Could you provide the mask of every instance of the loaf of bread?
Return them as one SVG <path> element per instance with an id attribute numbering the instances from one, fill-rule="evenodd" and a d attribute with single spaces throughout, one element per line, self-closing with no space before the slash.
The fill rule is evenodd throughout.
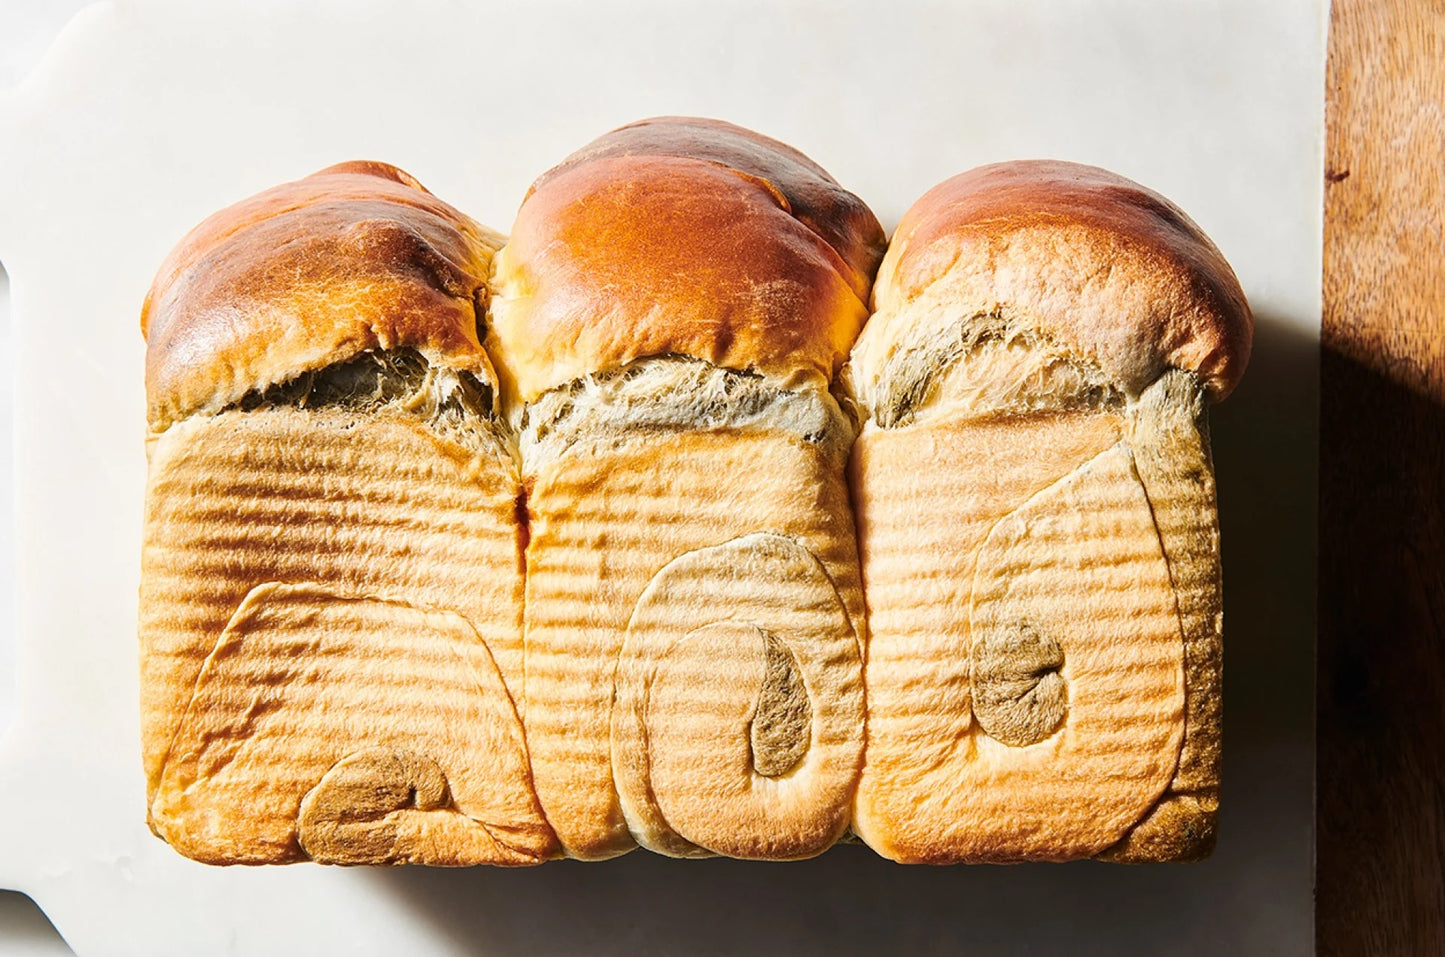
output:
<path id="1" fill-rule="evenodd" d="M 345 163 L 241 202 L 198 225 L 162 266 L 143 310 L 150 435 L 140 618 L 143 742 L 150 827 L 183 854 L 210 863 L 535 863 L 559 856 L 601 860 L 640 847 L 674 856 L 789 860 L 818 854 L 852 830 L 882 855 L 905 862 L 1194 859 L 1210 851 L 1218 802 L 1221 660 L 1219 547 L 1205 408 L 1231 391 L 1247 362 L 1253 322 L 1232 270 L 1194 223 L 1160 196 L 1103 170 L 1055 162 L 999 163 L 944 182 L 908 211 L 890 245 L 868 206 L 790 146 L 717 120 L 660 117 L 608 133 L 537 179 L 505 242 L 384 163 Z"/>
<path id="2" fill-rule="evenodd" d="M 538 796 L 568 855 L 607 858 L 640 845 L 669 855 L 788 859 L 818 854 L 847 828 L 864 742 L 863 656 L 864 610 L 844 467 L 855 429 L 828 389 L 864 320 L 871 279 L 884 245 L 883 231 L 867 208 L 801 154 L 727 123 L 672 118 L 649 121 L 606 135 L 543 176 L 532 189 L 496 262 L 492 331 L 503 380 L 516 401 L 530 532 L 526 603 L 526 724 Z"/>
<path id="3" fill-rule="evenodd" d="M 149 439 L 140 614 L 142 732 L 152 830 L 189 857 L 213 863 L 276 863 L 306 859 L 340 863 L 522 864 L 554 857 L 557 841 L 537 805 L 518 707 L 522 686 L 523 527 L 516 514 L 520 488 L 513 447 L 499 410 L 496 374 L 478 338 L 491 260 L 502 239 L 431 196 L 404 172 L 381 164 L 351 162 L 269 191 L 214 215 L 194 230 L 163 265 L 145 305 Z"/>
<path id="4" fill-rule="evenodd" d="M 854 349 L 844 379 L 866 419 L 850 463 L 871 633 L 867 663 L 868 749 L 855 812 L 855 831 L 881 855 L 908 862 L 1058 860 L 1095 856 L 1142 861 L 1200 857 L 1213 845 L 1219 771 L 1221 615 L 1218 531 L 1204 404 L 1230 392 L 1248 360 L 1253 320 L 1233 272 L 1195 223 L 1159 195 L 1100 169 L 1059 162 L 1017 162 L 984 167 L 945 182 L 921 198 L 902 220 L 878 275 L 874 313 Z"/>

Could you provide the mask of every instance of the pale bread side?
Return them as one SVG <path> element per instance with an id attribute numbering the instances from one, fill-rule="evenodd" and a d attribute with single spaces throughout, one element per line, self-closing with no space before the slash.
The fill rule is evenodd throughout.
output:
<path id="1" fill-rule="evenodd" d="M 535 802 L 518 710 L 522 681 L 520 542 L 515 522 L 515 478 L 496 448 L 477 450 L 438 436 L 425 423 L 403 413 L 279 407 L 193 418 L 169 428 L 151 447 L 141 591 L 142 715 L 152 826 L 187 855 L 218 863 L 275 863 L 306 858 L 302 801 L 341 764 L 374 790 L 412 787 L 397 762 L 355 761 L 378 748 L 426 764 L 442 790 L 430 807 L 371 807 L 376 828 L 396 830 L 393 841 L 354 829 L 312 845 L 325 859 L 379 863 L 409 860 L 435 864 L 536 862 L 555 854 L 555 841 Z M 470 828 L 482 830 L 457 841 L 434 836 Z"/>
<path id="2" fill-rule="evenodd" d="M 531 541 L 528 548 L 526 721 L 538 794 L 569 855 L 587 858 L 610 857 L 639 843 L 673 855 L 719 854 L 774 859 L 805 857 L 822 851 L 846 829 L 863 740 L 861 665 L 862 601 L 851 518 L 841 467 L 794 435 L 721 429 L 656 436 L 600 436 L 530 474 Z M 781 712 L 805 704 L 810 714 L 776 744 L 798 758 L 770 769 L 765 753 L 746 761 L 760 709 L 766 722 L 771 687 Z M 772 682 L 766 680 L 769 653 L 790 659 Z M 778 794 L 780 805 L 760 810 L 758 791 Z M 718 641 L 735 646 L 728 653 L 706 651 Z"/>

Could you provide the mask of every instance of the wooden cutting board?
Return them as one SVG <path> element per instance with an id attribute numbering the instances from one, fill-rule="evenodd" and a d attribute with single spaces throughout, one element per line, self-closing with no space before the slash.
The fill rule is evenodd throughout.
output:
<path id="1" fill-rule="evenodd" d="M 1435 0 L 1334 0 L 1328 64 L 1321 403 L 1316 922 L 1319 952 L 1327 954 L 1433 954 L 1445 943 L 1445 4 Z"/>

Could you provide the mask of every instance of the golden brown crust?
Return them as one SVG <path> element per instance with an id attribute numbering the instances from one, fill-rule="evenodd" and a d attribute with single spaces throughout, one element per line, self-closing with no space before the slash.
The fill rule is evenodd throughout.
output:
<path id="1" fill-rule="evenodd" d="M 142 330 L 147 338 L 148 417 L 153 430 L 198 411 L 217 411 L 251 392 L 373 349 L 415 348 L 432 362 L 494 379 L 478 335 L 478 309 L 499 237 L 436 198 L 406 173 L 382 163 L 354 162 L 330 167 L 303 179 L 273 188 L 218 212 L 196 227 L 174 250 L 158 272 L 142 311 Z"/>
<path id="2" fill-rule="evenodd" d="M 592 161 L 615 156 L 675 156 L 706 160 L 768 181 L 784 196 L 793 215 L 836 250 L 849 268 L 846 278 L 860 299 L 867 300 L 873 279 L 886 247 L 886 236 L 873 213 L 858 197 L 842 188 L 820 165 L 787 144 L 728 122 L 706 118 L 668 116 L 640 120 L 599 137 L 538 178 L 529 191 L 528 196 L 561 172 Z"/>
<path id="3" fill-rule="evenodd" d="M 1056 161 L 1019 161 L 984 166 L 951 179 L 930 190 L 904 215 L 881 269 L 875 293 L 876 315 L 865 334 L 868 351 L 883 357 L 907 330 L 899 310 L 926 293 L 949 304 L 933 316 L 999 312 L 1060 341 L 1094 362 L 1136 396 L 1170 366 L 1195 373 L 1216 402 L 1231 392 L 1247 364 L 1254 326 L 1250 310 L 1231 267 L 1194 222 L 1168 200 L 1130 180 L 1098 168 Z"/>
<path id="4" fill-rule="evenodd" d="M 755 371 L 784 382 L 829 382 L 865 320 L 868 278 L 883 235 L 871 213 L 794 153 L 773 148 L 764 138 L 686 121 L 657 121 L 640 132 L 612 134 L 540 179 L 520 210 L 511 239 L 495 263 L 494 328 L 502 367 L 524 401 L 591 372 L 611 370 L 639 357 L 673 354 L 697 357 L 727 368 Z"/>

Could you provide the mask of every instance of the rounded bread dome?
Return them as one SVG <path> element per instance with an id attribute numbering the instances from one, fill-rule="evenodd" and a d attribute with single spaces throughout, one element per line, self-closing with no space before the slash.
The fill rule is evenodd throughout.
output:
<path id="1" fill-rule="evenodd" d="M 847 280 L 863 301 L 867 300 L 874 276 L 886 248 L 887 238 L 872 211 L 856 196 L 841 187 L 823 168 L 795 148 L 751 130 L 718 119 L 668 116 L 641 120 L 612 131 L 579 150 L 534 182 L 528 195 L 564 171 L 590 161 L 615 156 L 672 156 L 710 161 L 768 181 L 785 197 L 790 212 L 836 251 L 848 267 Z"/>
<path id="2" fill-rule="evenodd" d="M 725 368 L 756 372 L 781 382 L 830 381 L 863 324 L 872 269 L 883 247 L 883 232 L 870 211 L 796 151 L 724 123 L 692 120 L 654 120 L 604 137 L 540 178 L 522 205 L 508 243 L 494 262 L 493 330 L 500 371 L 526 402 L 559 385 L 648 356 L 677 355 L 699 358 Z"/>
<path id="3" fill-rule="evenodd" d="M 1235 274 L 1213 243 L 1187 215 L 1160 195 L 1116 174 L 1091 166 L 1047 160 L 996 163 L 953 177 L 929 191 L 906 213 L 893 238 L 874 289 L 875 312 L 855 351 L 855 364 L 877 370 L 918 321 L 955 321 L 959 316 L 995 314 L 1048 335 L 1099 366 L 1135 396 L 1171 367 L 1196 374 L 1212 400 L 1222 399 L 1235 387 L 1247 364 L 1253 336 L 1253 317 Z M 907 306 L 925 297 L 947 307 L 908 313 Z"/>
<path id="4" fill-rule="evenodd" d="M 216 213 L 193 229 L 164 261 L 147 296 L 140 321 L 147 340 L 146 378 L 149 422 L 156 429 L 193 413 L 223 409 L 250 393 L 374 349 L 415 349 L 434 363 L 496 380 L 478 336 L 478 322 L 492 256 L 502 239 L 427 192 L 415 179 L 395 167 L 375 162 L 349 162 L 329 167 L 305 178 L 270 189 Z"/>

